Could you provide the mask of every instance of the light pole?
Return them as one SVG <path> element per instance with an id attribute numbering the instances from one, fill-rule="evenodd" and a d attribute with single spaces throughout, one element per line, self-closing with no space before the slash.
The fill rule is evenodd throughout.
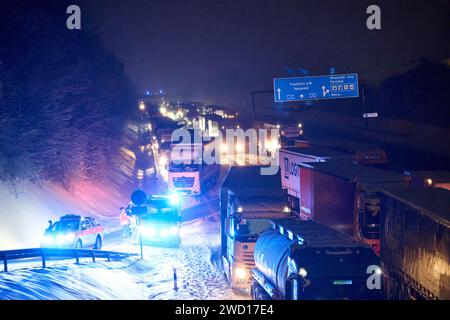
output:
<path id="1" fill-rule="evenodd" d="M 363 107 L 363 111 L 364 123 L 366 129 L 368 126 L 367 108 L 366 107 L 365 90 L 365 86 L 363 85 L 361 85 Z"/>
<path id="2" fill-rule="evenodd" d="M 143 254 L 142 233 L 142 229 L 141 225 L 142 221 L 142 216 L 143 210 L 147 210 L 146 207 L 141 206 L 146 202 L 147 196 L 145 192 L 141 190 L 137 189 L 139 190 L 136 190 L 132 193 L 131 198 L 132 203 L 137 207 L 133 208 L 138 211 L 137 212 L 139 217 L 139 228 L 138 226 L 139 231 L 139 235 L 140 249 L 141 259 L 143 259 Z"/>
<path id="3" fill-rule="evenodd" d="M 140 247 L 140 251 L 141 259 L 143 259 L 143 249 L 142 236 L 141 223 L 142 219 L 141 216 L 142 214 L 140 209 L 139 216 L 139 237 Z"/>

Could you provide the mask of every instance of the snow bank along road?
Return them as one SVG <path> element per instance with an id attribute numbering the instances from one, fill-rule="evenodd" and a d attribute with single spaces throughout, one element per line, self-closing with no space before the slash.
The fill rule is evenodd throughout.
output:
<path id="1" fill-rule="evenodd" d="M 250 297 L 245 293 L 234 291 L 229 287 L 220 268 L 220 237 L 218 215 L 216 214 L 191 222 L 184 223 L 181 229 L 182 243 L 180 248 L 170 248 L 144 247 L 144 259 L 134 258 L 127 259 L 120 262 L 107 262 L 99 261 L 94 264 L 88 259 L 81 261 L 81 265 L 76 265 L 72 262 L 54 261 L 48 261 L 46 269 L 42 269 L 39 264 L 31 262 L 13 266 L 10 273 L 0 273 L 0 299 L 228 299 L 246 299 Z M 128 252 L 139 252 L 139 247 L 132 238 L 122 238 L 118 234 L 105 244 L 105 250 L 114 250 Z M 174 290 L 173 273 L 174 267 L 177 272 L 177 284 L 178 290 Z"/>

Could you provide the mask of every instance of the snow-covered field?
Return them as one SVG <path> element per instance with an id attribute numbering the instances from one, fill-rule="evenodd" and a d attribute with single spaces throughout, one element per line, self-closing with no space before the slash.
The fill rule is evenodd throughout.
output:
<path id="1" fill-rule="evenodd" d="M 197 221 L 184 224 L 181 230 L 182 244 L 180 248 L 170 248 L 144 247 L 144 260 L 137 257 L 130 258 L 120 262 L 106 262 L 98 261 L 94 264 L 88 260 L 82 261 L 81 265 L 75 265 L 72 261 L 68 262 L 60 261 L 48 261 L 46 269 L 42 269 L 38 263 L 22 263 L 11 266 L 11 272 L 5 273 L 0 273 L 0 299 L 190 299 L 249 299 L 249 294 L 232 290 L 226 281 L 220 267 L 220 238 L 218 216 L 212 216 Z M 105 249 L 139 253 L 139 247 L 130 239 L 118 236 L 105 244 Z M 177 273 L 177 290 L 174 289 L 173 272 L 174 267 Z"/>

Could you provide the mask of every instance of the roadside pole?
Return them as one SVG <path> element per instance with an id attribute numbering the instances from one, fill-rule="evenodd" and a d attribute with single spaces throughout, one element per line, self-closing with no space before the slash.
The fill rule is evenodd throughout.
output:
<path id="1" fill-rule="evenodd" d="M 141 259 L 143 259 L 143 249 L 142 238 L 141 231 L 139 232 L 140 242 L 140 251 Z"/>
<path id="2" fill-rule="evenodd" d="M 137 210 L 137 215 L 139 219 L 137 226 L 138 226 L 139 232 L 139 237 L 140 249 L 141 259 L 143 259 L 143 253 L 142 232 L 141 228 L 142 218 L 142 212 L 144 208 L 146 209 L 146 207 L 141 207 L 145 202 L 147 198 L 147 196 L 144 191 L 143 191 L 139 189 L 137 190 L 136 190 L 132 193 L 131 198 L 132 203 L 136 205 L 137 206 L 132 208 L 132 212 L 136 212 Z"/>
<path id="3" fill-rule="evenodd" d="M 174 288 L 172 288 L 176 291 L 178 290 L 177 281 L 177 272 L 176 268 L 173 268 L 173 276 Z"/>
<path id="4" fill-rule="evenodd" d="M 142 236 L 142 232 L 140 227 L 138 228 L 139 230 L 139 237 L 140 247 L 140 251 L 141 259 L 143 259 L 143 249 Z M 141 215 L 141 211 L 139 214 L 139 227 L 141 224 L 141 220 L 142 222 Z"/>
<path id="5" fill-rule="evenodd" d="M 361 86 L 362 90 L 363 107 L 363 114 L 366 115 L 367 111 L 366 105 L 365 92 L 365 86 L 363 85 Z M 366 129 L 368 126 L 368 117 L 366 116 L 364 116 L 364 125 Z"/>

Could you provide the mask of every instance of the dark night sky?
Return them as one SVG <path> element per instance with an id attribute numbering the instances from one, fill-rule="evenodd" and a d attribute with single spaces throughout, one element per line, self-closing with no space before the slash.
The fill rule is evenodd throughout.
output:
<path id="1" fill-rule="evenodd" d="M 270 89 L 273 76 L 289 76 L 285 67 L 307 69 L 314 75 L 328 73 L 329 67 L 334 66 L 338 73 L 349 72 L 358 72 L 363 83 L 378 84 L 387 77 L 411 68 L 413 61 L 423 56 L 437 59 L 450 58 L 450 0 L 407 1 L 395 0 L 272 0 L 268 1 L 244 0 L 157 0 L 153 1 L 131 0 L 91 0 L 81 5 L 83 14 L 89 15 L 97 22 L 99 31 L 106 44 L 124 63 L 128 74 L 139 91 L 164 89 L 189 98 L 208 98 L 211 102 L 234 106 L 250 98 L 249 91 L 254 90 Z M 378 4 L 382 11 L 382 31 L 369 31 L 366 27 L 366 7 L 371 4 Z"/>

